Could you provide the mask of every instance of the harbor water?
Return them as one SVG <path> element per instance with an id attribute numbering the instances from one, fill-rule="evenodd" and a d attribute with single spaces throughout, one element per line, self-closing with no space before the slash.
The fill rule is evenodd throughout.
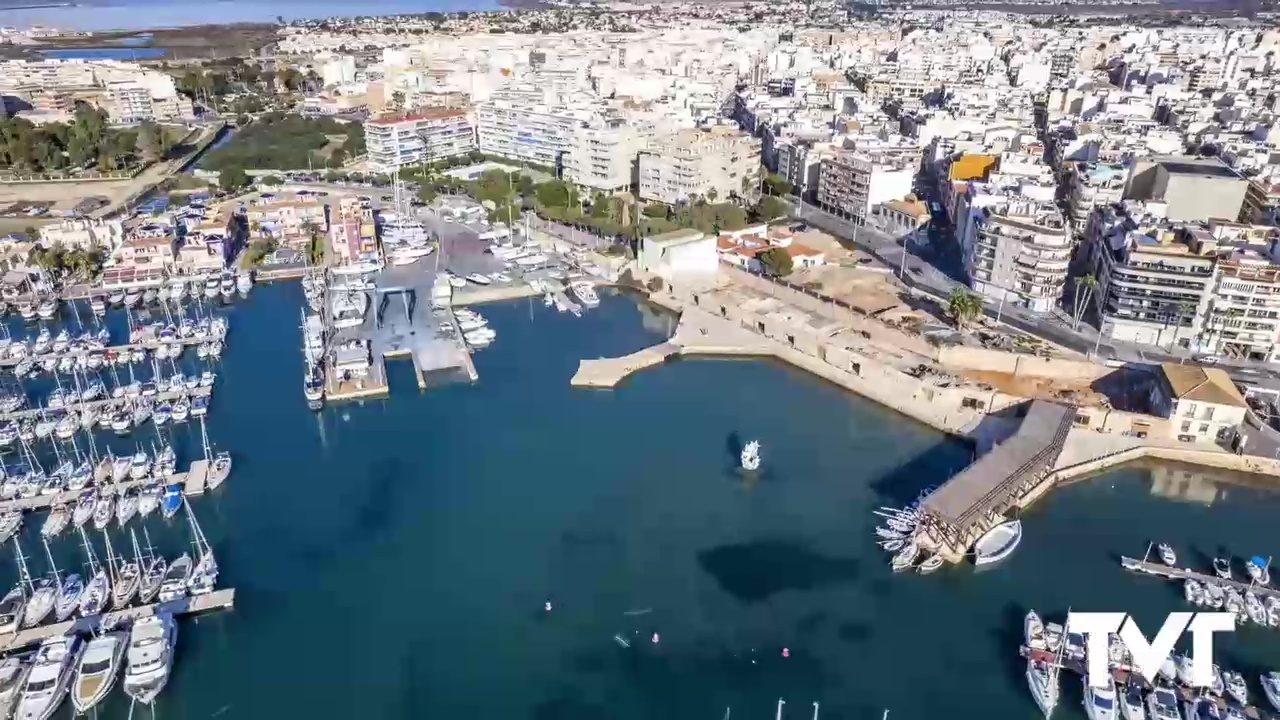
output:
<path id="1" fill-rule="evenodd" d="M 235 610 L 182 621 L 174 677 L 155 707 L 156 718 L 433 717 L 641 720 L 773 717 L 780 696 L 786 718 L 809 718 L 816 700 L 824 718 L 919 720 L 941 717 L 1037 718 L 1015 655 L 1028 607 L 1056 620 L 1068 609 L 1132 611 L 1152 634 L 1167 612 L 1183 608 L 1181 588 L 1120 570 L 1117 554 L 1141 554 L 1149 539 L 1170 541 L 1190 565 L 1227 551 L 1243 556 L 1280 552 L 1280 538 L 1268 531 L 1280 504 L 1275 495 L 1173 467 L 1125 468 L 1057 490 L 1024 517 L 1025 537 L 1014 558 L 983 572 L 951 566 L 927 577 L 891 573 L 872 536 L 875 507 L 908 500 L 970 462 L 969 447 L 785 365 L 757 360 L 682 360 L 635 375 L 613 391 L 583 391 L 568 386 L 579 359 L 629 353 L 665 338 L 673 319 L 624 295 L 602 292 L 602 304 L 578 318 L 523 300 L 477 308 L 498 333 L 494 345 L 474 355 L 480 381 L 418 390 L 408 361 L 389 364 L 390 398 L 308 412 L 302 397 L 298 283 L 260 286 L 228 308 L 231 328 L 208 421 L 211 440 L 235 455 L 235 469 L 224 487 L 191 503 L 220 560 L 222 585 L 238 589 Z M 1280 664 L 1280 632 L 1248 628 L 1219 643 L 1218 663 L 1251 674 Z M 180 515 L 168 524 L 154 516 L 148 524 L 158 549 L 173 557 L 188 537 Z M 754 438 L 762 442 L 762 471 L 745 477 L 735 467 L 741 445 Z M 195 425 L 172 431 L 184 465 L 200 448 Z M 1065 674 L 1062 718 L 1082 717 L 1078 682 Z M 128 705 L 117 690 L 99 717 L 126 718 Z M 72 562 L 78 549 L 69 537 L 58 541 L 60 562 Z"/>

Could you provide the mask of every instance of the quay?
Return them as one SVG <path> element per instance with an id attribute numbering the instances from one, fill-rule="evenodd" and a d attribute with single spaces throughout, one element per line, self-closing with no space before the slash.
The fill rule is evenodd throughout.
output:
<path id="1" fill-rule="evenodd" d="M 1019 650 L 1020 657 L 1068 670 L 1083 679 L 1087 673 L 1084 661 L 1078 658 L 1064 656 L 1059 659 L 1055 654 L 1047 650 L 1022 646 Z M 1129 666 L 1122 665 L 1111 669 L 1114 680 L 1120 685 L 1137 684 L 1141 687 L 1151 687 L 1152 683 L 1137 671 Z M 1240 707 L 1245 717 L 1255 720 L 1277 720 L 1278 716 L 1274 713 L 1252 705 Z M 1178 684 L 1173 686 L 1183 703 L 1188 702 L 1200 695 L 1193 690 Z M 1209 695 L 1207 697 L 1215 700 L 1221 710 L 1225 711 L 1229 704 L 1226 699 Z M 1179 707 L 1180 717 L 1184 708 Z"/>
<path id="2" fill-rule="evenodd" d="M 69 412 L 82 412 L 87 410 L 118 409 L 131 402 L 130 398 L 107 398 L 93 401 L 73 403 L 60 408 L 29 408 L 6 413 L 0 413 L 0 422 L 30 419 L 46 414 L 56 416 Z M 212 391 L 212 387 L 198 387 L 193 390 L 173 391 L 167 391 L 150 396 L 157 402 L 175 401 L 180 398 L 189 397 L 208 397 Z"/>
<path id="3" fill-rule="evenodd" d="M 1154 576 L 1176 581 L 1194 580 L 1200 583 L 1216 584 L 1234 589 L 1241 593 L 1251 592 L 1260 598 L 1273 597 L 1280 599 L 1280 590 L 1256 583 L 1245 583 L 1232 579 L 1225 579 L 1213 573 L 1204 573 L 1188 568 L 1181 568 L 1150 561 L 1122 556 L 1119 561 L 1123 568 L 1132 572 Z"/>
<path id="4" fill-rule="evenodd" d="M 40 510 L 59 504 L 70 504 L 76 501 L 84 490 L 68 490 L 51 494 L 41 494 L 28 498 L 17 498 L 0 502 L 0 513 Z M 164 485 L 181 485 L 186 496 L 202 495 L 206 490 L 209 465 L 207 460 L 201 459 L 193 462 L 187 472 L 176 472 L 164 481 Z M 101 490 L 119 493 L 146 485 L 151 481 L 151 477 L 138 480 L 127 478 L 118 483 L 99 483 L 96 487 Z"/>
<path id="5" fill-rule="evenodd" d="M 178 616 L 202 613 L 229 608 L 234 606 L 235 588 L 227 588 L 206 594 L 188 597 L 163 603 L 156 603 L 113 611 L 90 617 L 43 625 L 0 637 L 0 653 L 7 653 L 37 645 L 47 639 L 73 633 L 86 635 L 148 617 L 164 614 Z"/>

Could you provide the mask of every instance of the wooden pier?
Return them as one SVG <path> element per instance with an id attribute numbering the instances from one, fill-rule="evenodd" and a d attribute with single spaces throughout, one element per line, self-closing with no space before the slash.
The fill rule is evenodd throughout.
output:
<path id="1" fill-rule="evenodd" d="M 133 401 L 129 398 L 106 398 L 87 402 L 73 403 L 60 408 L 31 408 L 5 413 L 0 413 L 0 423 L 15 420 L 33 419 L 45 413 L 54 418 L 71 411 L 80 412 L 87 410 L 95 410 L 100 411 L 104 409 L 117 410 Z M 150 396 L 157 402 L 172 402 L 184 397 L 208 397 L 212 391 L 211 387 L 202 386 L 193 390 L 173 391 L 168 391 Z"/>
<path id="2" fill-rule="evenodd" d="M 1047 650 L 1022 646 L 1019 651 L 1021 657 L 1043 663 L 1051 666 L 1056 664 L 1060 668 L 1074 673 L 1083 679 L 1087 673 L 1084 659 L 1064 656 L 1058 659 L 1054 653 Z M 1276 713 L 1252 705 L 1240 706 L 1224 698 L 1207 695 L 1218 703 L 1220 710 L 1225 710 L 1230 704 L 1239 707 L 1245 716 L 1254 720 L 1280 720 Z M 1131 667 L 1122 665 L 1111 669 L 1112 675 L 1117 684 L 1123 686 L 1135 683 L 1144 688 L 1152 687 L 1152 683 Z M 1178 693 L 1181 702 L 1186 703 L 1199 696 L 1196 691 L 1178 684 L 1171 687 Z M 1184 708 L 1179 707 L 1180 717 Z"/>
<path id="3" fill-rule="evenodd" d="M 202 595 L 193 596 L 172 601 L 127 608 L 90 617 L 43 625 L 0 636 L 0 653 L 7 653 L 37 645 L 47 639 L 72 633 L 88 635 L 102 628 L 116 627 L 129 622 L 160 614 L 170 614 L 178 616 L 231 608 L 234 603 L 235 589 L 229 588 Z"/>
<path id="4" fill-rule="evenodd" d="M 1194 580 L 1203 584 L 1213 584 L 1234 589 L 1241 593 L 1251 592 L 1261 599 L 1268 596 L 1280 599 L 1280 590 L 1256 583 L 1246 583 L 1231 579 L 1225 579 L 1215 574 L 1196 571 L 1189 568 L 1180 568 L 1150 561 L 1121 556 L 1120 563 L 1124 569 L 1143 574 L 1151 575 L 1177 581 Z"/>
<path id="5" fill-rule="evenodd" d="M 68 490 L 52 494 L 40 494 L 30 498 L 18 498 L 0 502 L 0 513 L 41 510 L 59 504 L 72 504 L 86 489 L 80 490 Z M 178 484 L 183 487 L 185 495 L 197 495 L 205 493 L 208 473 L 208 460 L 201 459 L 193 462 L 188 472 L 178 472 L 163 481 L 164 486 Z M 100 491 L 106 490 L 120 493 L 149 484 L 153 479 L 149 477 L 141 480 L 128 478 L 118 483 L 100 483 L 94 486 Z"/>

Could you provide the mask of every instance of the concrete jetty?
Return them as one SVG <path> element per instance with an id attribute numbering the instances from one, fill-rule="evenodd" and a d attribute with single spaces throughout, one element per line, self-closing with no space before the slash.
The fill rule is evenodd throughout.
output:
<path id="1" fill-rule="evenodd" d="M 234 605 L 235 589 L 228 588 L 201 595 L 193 596 L 163 603 L 155 603 L 113 611 L 90 617 L 43 625 L 19 631 L 13 634 L 0 636 L 0 654 L 35 646 L 47 639 L 72 633 L 88 635 L 102 628 L 116 627 L 143 618 L 164 614 L 179 616 L 230 608 Z"/>
<path id="2" fill-rule="evenodd" d="M 107 398 L 86 402 L 73 403 L 60 408 L 39 408 L 19 410 L 7 413 L 0 413 L 0 422 L 30 419 L 45 414 L 56 417 L 69 412 L 82 412 L 86 410 L 100 411 L 104 409 L 117 410 L 132 401 L 126 398 Z M 158 402 L 172 402 L 184 397 L 206 397 L 212 394 L 212 387 L 199 387 L 193 390 L 168 391 L 151 396 Z"/>
<path id="3" fill-rule="evenodd" d="M 1224 579 L 1215 574 L 1201 572 L 1188 568 L 1181 568 L 1147 560 L 1121 556 L 1120 563 L 1123 568 L 1133 572 L 1160 577 L 1178 582 L 1194 580 L 1202 584 L 1214 584 L 1234 589 L 1241 593 L 1251 592 L 1260 598 L 1273 597 L 1280 599 L 1280 590 L 1257 583 L 1246 583 L 1231 579 Z"/>

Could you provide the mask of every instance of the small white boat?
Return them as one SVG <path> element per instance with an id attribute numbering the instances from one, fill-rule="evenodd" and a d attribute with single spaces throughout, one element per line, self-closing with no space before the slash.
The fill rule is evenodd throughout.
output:
<path id="1" fill-rule="evenodd" d="M 1176 565 L 1177 559 L 1176 555 L 1171 546 L 1165 543 L 1160 543 L 1158 546 L 1158 552 L 1163 563 L 1168 566 L 1172 567 Z"/>
<path id="2" fill-rule="evenodd" d="M 1027 646 L 1036 649 L 1046 649 L 1047 645 L 1044 635 L 1044 626 L 1042 620 L 1034 610 L 1027 612 L 1024 621 L 1024 639 Z"/>
<path id="3" fill-rule="evenodd" d="M 577 281 L 570 284 L 570 289 L 577 298 L 585 305 L 589 307 L 593 307 L 599 304 L 599 298 L 595 291 L 594 284 L 588 281 Z"/>
<path id="4" fill-rule="evenodd" d="M 184 553 L 169 566 L 161 583 L 158 599 L 162 602 L 169 602 L 186 596 L 188 583 L 192 572 L 193 563 L 189 555 Z"/>
<path id="5" fill-rule="evenodd" d="M 1046 623 L 1044 633 L 1046 648 L 1049 652 L 1057 653 L 1062 643 L 1064 634 L 1064 629 L 1061 624 L 1053 623 Z"/>
<path id="6" fill-rule="evenodd" d="M 1219 558 L 1214 558 L 1213 563 L 1213 569 L 1218 576 L 1224 579 L 1232 579 L 1232 573 L 1229 559 Z"/>
<path id="7" fill-rule="evenodd" d="M 1125 720 L 1146 720 L 1146 715 L 1142 688 L 1136 684 L 1131 684 L 1124 688 L 1120 698 L 1120 704 L 1121 714 Z"/>
<path id="8" fill-rule="evenodd" d="M 1252 580 L 1257 583 L 1263 585 L 1268 585 L 1270 580 L 1269 571 L 1269 567 L 1270 561 L 1259 556 L 1255 556 L 1250 559 L 1246 565 L 1247 572 Z"/>
<path id="9" fill-rule="evenodd" d="M 925 559 L 917 568 L 918 572 L 923 575 L 931 574 L 941 568 L 945 562 L 942 556 L 934 554 Z"/>
<path id="10" fill-rule="evenodd" d="M 997 525 L 986 532 L 974 545 L 975 559 L 975 565 L 979 566 L 999 562 L 1012 554 L 1020 542 L 1022 535 L 1022 527 L 1020 521 L 1014 520 Z"/>
<path id="11" fill-rule="evenodd" d="M 151 704 L 165 686 L 171 671 L 177 626 L 171 615 L 161 614 L 137 620 L 131 630 L 127 658 L 127 669 L 123 685 L 125 693 L 131 698 L 142 704 Z"/>
<path id="12" fill-rule="evenodd" d="M 891 562 L 891 569 L 896 572 L 906 569 L 913 566 L 920 552 L 919 546 L 912 540 L 895 554 Z"/>
<path id="13" fill-rule="evenodd" d="M 484 286 L 491 284 L 491 279 L 483 274 L 477 273 L 467 274 L 465 279 L 473 283 Z"/>
<path id="14" fill-rule="evenodd" d="M 741 452 L 740 457 L 741 466 L 744 470 L 753 471 L 757 470 L 760 465 L 760 445 L 758 441 L 752 440 L 746 444 Z"/>
<path id="15" fill-rule="evenodd" d="M 1184 584 L 1184 596 L 1187 601 L 1194 605 L 1199 605 L 1204 604 L 1205 598 L 1204 590 L 1200 583 L 1193 579 L 1187 579 Z"/>
<path id="16" fill-rule="evenodd" d="M 1100 688 L 1091 686 L 1086 679 L 1084 683 L 1084 704 L 1086 712 L 1090 720 L 1115 720 L 1117 716 L 1116 708 L 1117 698 L 1114 683 L 1108 675 L 1106 686 Z"/>
<path id="17" fill-rule="evenodd" d="M 1268 701 L 1276 711 L 1280 711 L 1280 672 L 1272 671 L 1261 676 L 1261 685 Z"/>
<path id="18" fill-rule="evenodd" d="M 1059 690 L 1055 676 L 1047 664 L 1028 659 L 1027 663 L 1026 676 L 1028 687 L 1032 694 L 1033 698 L 1042 711 L 1046 718 L 1051 715 L 1058 702 Z"/>
<path id="19" fill-rule="evenodd" d="M 84 714 L 101 702 L 110 691 L 118 674 L 125 649 L 128 643 L 126 632 L 110 632 L 98 636 L 89 641 L 79 663 L 71 691 L 71 700 L 78 714 Z"/>

